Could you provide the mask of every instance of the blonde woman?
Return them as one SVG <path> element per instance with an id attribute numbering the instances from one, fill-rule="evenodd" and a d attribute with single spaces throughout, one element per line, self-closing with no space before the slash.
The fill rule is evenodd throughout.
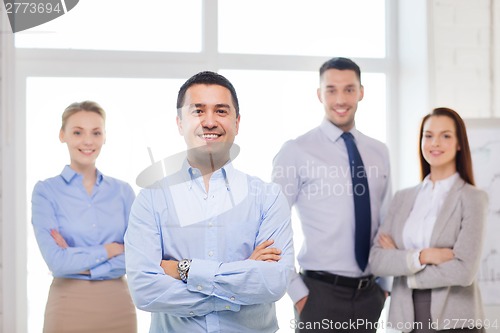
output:
<path id="1" fill-rule="evenodd" d="M 106 138 L 105 127 L 105 111 L 96 103 L 89 100 L 79 103 L 74 103 L 67 107 L 62 116 L 62 124 L 59 135 L 61 143 L 66 143 L 70 158 L 70 164 L 65 166 L 61 174 L 37 183 L 34 189 L 32 199 L 32 222 L 36 238 L 43 257 L 54 277 L 50 289 L 45 312 L 44 333 L 101 332 L 135 333 L 137 329 L 135 308 L 132 302 L 124 276 L 125 272 L 125 265 L 123 239 L 128 222 L 129 211 L 136 194 L 127 183 L 102 174 L 96 167 L 96 162 Z"/>

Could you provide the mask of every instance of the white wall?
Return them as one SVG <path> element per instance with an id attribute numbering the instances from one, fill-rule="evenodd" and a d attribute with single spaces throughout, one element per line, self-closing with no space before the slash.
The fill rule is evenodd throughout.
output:
<path id="1" fill-rule="evenodd" d="M 445 106 L 455 108 L 464 118 L 500 118 L 500 23 L 500 0 L 429 0 L 427 1 L 398 1 L 398 46 L 399 90 L 398 102 L 399 110 L 391 125 L 399 125 L 394 134 L 398 142 L 398 149 L 392 152 L 394 161 L 393 168 L 397 168 L 398 176 L 395 180 L 395 190 L 418 183 L 419 168 L 417 152 L 418 142 L 418 130 L 420 119 L 434 107 Z M 500 324 L 500 306 L 486 305 L 485 310 L 485 317 Z M 488 330 L 488 333 L 500 332 L 500 328 Z"/>
<path id="2" fill-rule="evenodd" d="M 456 109 L 463 117 L 472 118 L 500 117 L 500 42 L 500 24 L 494 22 L 500 21 L 500 0 L 433 0 L 430 8 L 431 18 L 429 24 L 432 30 L 432 37 L 429 42 L 431 49 L 430 58 L 434 65 L 433 75 L 430 86 L 434 105 L 445 105 Z"/>
<path id="3" fill-rule="evenodd" d="M 18 148 L 23 141 L 17 140 L 16 134 L 13 130 L 15 118 L 14 107 L 14 46 L 13 37 L 3 5 L 0 5 L 0 60 L 0 171 L 0 332 L 11 333 L 19 332 L 19 328 L 27 326 L 19 307 L 19 300 L 26 294 L 22 285 L 15 277 L 23 272 L 22 268 L 25 263 L 19 261 L 17 255 L 25 256 L 25 236 L 15 232 L 15 226 L 19 221 L 16 211 L 20 196 L 19 186 L 23 186 L 24 180 L 16 179 L 16 165 L 22 165 L 23 157 Z"/>
<path id="4" fill-rule="evenodd" d="M 430 0 L 429 5 L 429 61 L 431 65 L 429 84 L 430 99 L 432 107 L 445 106 L 453 108 L 465 118 L 500 118 L 500 23 L 500 0 Z M 500 306 L 485 306 L 485 317 L 491 321 L 497 320 L 498 329 L 489 329 L 487 333 L 500 332 Z"/>
<path id="5" fill-rule="evenodd" d="M 2 72 L 0 69 L 0 127 L 1 129 L 3 124 L 2 120 L 4 114 L 2 105 L 3 101 L 3 93 L 2 95 L 3 90 L 2 88 L 4 84 L 2 80 Z M 2 170 L 4 168 L 0 168 L 0 231 L 2 228 L 2 202 L 3 204 L 2 195 L 2 191 L 3 187 L 2 186 L 3 182 L 2 181 L 3 177 Z M 3 302 L 0 302 L 0 327 L 4 326 L 3 325 Z M 0 68 L 3 68 L 3 60 L 2 55 L 3 47 L 0 47 Z M 2 147 L 3 145 L 0 145 L 0 165 L 3 165 L 2 160 L 3 162 Z M 2 45 L 3 39 L 3 30 L 0 26 L 0 45 Z M 3 275 L 2 267 L 0 264 L 0 286 L 3 284 L 1 283 Z M 0 238 L 0 258 L 2 258 L 2 241 Z M 2 288 L 0 287 L 0 300 L 4 299 L 3 298 Z M 4 140 L 0 140 L 1 143 Z"/>
<path id="6" fill-rule="evenodd" d="M 429 74 L 427 5 L 426 1 L 398 1 L 398 44 L 399 72 L 398 92 L 397 129 L 397 134 L 398 150 L 390 153 L 396 156 L 396 163 L 391 164 L 393 168 L 397 168 L 399 176 L 395 181 L 395 190 L 415 185 L 419 182 L 418 145 L 418 138 L 419 124 L 422 117 L 430 111 L 429 94 L 428 90 Z"/>

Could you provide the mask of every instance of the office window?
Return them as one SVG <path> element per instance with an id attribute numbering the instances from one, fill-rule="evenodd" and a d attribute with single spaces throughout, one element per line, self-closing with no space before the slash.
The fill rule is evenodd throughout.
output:
<path id="1" fill-rule="evenodd" d="M 259 0 L 249 1 L 219 0 L 219 52 L 225 53 L 320 56 L 342 55 L 349 57 L 358 57 L 381 58 L 386 55 L 385 14 L 385 0 L 316 0 L 312 1 L 294 0 L 275 0 L 271 1 Z"/>
<path id="2" fill-rule="evenodd" d="M 94 50 L 155 51 L 170 52 L 201 52 L 201 46 L 202 0 L 178 1 L 149 0 L 145 1 L 123 0 L 81 0 L 72 10 L 52 21 L 25 31 L 16 33 L 16 47 L 21 48 L 85 49 Z"/>
<path id="3" fill-rule="evenodd" d="M 232 81 L 239 93 L 241 118 L 240 129 L 236 141 L 241 147 L 241 153 L 235 162 L 241 170 L 256 175 L 269 182 L 272 166 L 272 159 L 285 141 L 292 139 L 319 125 L 324 116 L 324 110 L 317 97 L 316 89 L 319 85 L 319 72 L 236 70 L 221 70 L 220 72 Z M 365 88 L 365 98 L 359 104 L 356 118 L 357 128 L 365 133 L 382 141 L 386 140 L 386 97 L 385 74 L 364 73 L 362 77 Z"/>

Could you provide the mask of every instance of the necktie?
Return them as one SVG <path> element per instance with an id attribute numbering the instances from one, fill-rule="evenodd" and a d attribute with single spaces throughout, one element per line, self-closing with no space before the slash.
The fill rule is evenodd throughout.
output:
<path id="1" fill-rule="evenodd" d="M 360 269 L 364 271 L 367 265 L 370 247 L 371 227 L 371 214 L 369 190 L 365 169 L 361 157 L 354 141 L 353 135 L 348 132 L 344 132 L 341 136 L 344 140 L 348 153 L 353 190 L 355 214 L 355 257 Z"/>

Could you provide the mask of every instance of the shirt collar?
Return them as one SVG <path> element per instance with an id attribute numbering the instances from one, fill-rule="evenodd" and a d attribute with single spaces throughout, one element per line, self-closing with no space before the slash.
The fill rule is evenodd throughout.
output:
<path id="1" fill-rule="evenodd" d="M 335 142 L 340 139 L 341 139 L 341 136 L 344 132 L 326 118 L 325 117 L 320 125 L 320 128 L 325 135 L 332 141 Z M 360 134 L 358 130 L 354 127 L 349 131 L 354 137 L 356 142 L 357 140 L 358 142 Z"/>
<path id="2" fill-rule="evenodd" d="M 62 178 L 67 182 L 65 183 L 70 183 L 74 177 L 78 175 L 69 165 L 66 165 L 61 173 Z"/>
<path id="3" fill-rule="evenodd" d="M 223 179 L 225 183 L 228 190 L 230 189 L 229 184 L 229 180 L 232 179 L 234 172 L 234 167 L 230 159 L 223 167 L 215 171 L 212 176 L 212 179 L 216 180 L 219 179 Z M 183 164 L 182 170 L 184 170 L 183 174 L 185 175 L 184 177 L 185 181 L 190 181 L 190 188 L 192 188 L 192 184 L 195 179 L 202 176 L 200 170 L 191 166 L 186 158 Z"/>
<path id="4" fill-rule="evenodd" d="M 460 177 L 458 172 L 455 172 L 454 174 L 444 179 L 435 182 L 434 184 L 434 188 L 439 188 L 444 191 L 449 191 L 455 182 Z M 428 186 L 432 187 L 433 183 L 430 178 L 430 174 L 424 178 L 422 186 L 424 188 Z"/>
<path id="5" fill-rule="evenodd" d="M 96 173 L 96 185 L 100 185 L 104 179 L 104 176 L 97 168 Z"/>
<path id="6" fill-rule="evenodd" d="M 76 176 L 80 176 L 80 174 L 75 171 L 68 165 L 66 165 L 61 173 L 62 178 L 64 179 L 66 183 L 70 183 Z M 96 185 L 100 185 L 104 178 L 103 174 L 97 169 L 96 172 Z"/>

